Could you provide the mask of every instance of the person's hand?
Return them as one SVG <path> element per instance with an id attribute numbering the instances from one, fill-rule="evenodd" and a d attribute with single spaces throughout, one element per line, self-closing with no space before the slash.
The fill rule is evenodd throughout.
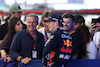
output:
<path id="1" fill-rule="evenodd" d="M 11 57 L 8 57 L 3 60 L 8 63 L 10 62 L 8 61 L 12 61 Z"/>
<path id="2" fill-rule="evenodd" d="M 90 28 L 91 34 L 94 35 L 96 29 L 95 26 L 97 26 L 93 23 L 91 23 Z"/>
<path id="3" fill-rule="evenodd" d="M 7 59 L 7 55 L 5 51 L 6 50 L 1 50 L 1 58 L 5 59 L 6 57 Z"/>
<path id="4" fill-rule="evenodd" d="M 97 26 L 93 23 L 91 23 L 90 28 L 91 31 L 95 31 L 95 26 Z"/>
<path id="5" fill-rule="evenodd" d="M 28 64 L 32 59 L 27 57 L 22 59 L 21 58 L 21 62 L 25 64 Z"/>
<path id="6" fill-rule="evenodd" d="M 50 65 L 49 63 L 49 67 L 53 67 L 51 66 L 55 63 L 53 61 Z"/>
<path id="7" fill-rule="evenodd" d="M 98 21 L 96 24 L 96 28 L 97 30 L 100 29 L 100 23 Z"/>

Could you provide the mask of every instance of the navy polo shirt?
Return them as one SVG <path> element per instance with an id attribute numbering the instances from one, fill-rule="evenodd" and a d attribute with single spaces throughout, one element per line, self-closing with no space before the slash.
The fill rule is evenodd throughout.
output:
<path id="1" fill-rule="evenodd" d="M 37 58 L 37 59 L 41 59 L 42 57 L 42 51 L 45 43 L 44 40 L 44 36 L 43 36 L 41 32 L 40 34 L 37 30 L 36 33 L 37 31 L 37 37 L 35 41 L 33 38 L 31 39 L 28 34 L 29 34 L 28 30 L 26 28 L 25 30 L 17 32 L 14 37 L 11 44 L 9 52 L 12 59 L 15 60 L 17 60 L 15 59 L 19 56 L 22 56 L 23 58 L 27 57 L 32 58 L 33 44 L 37 43 L 36 44 Z"/>

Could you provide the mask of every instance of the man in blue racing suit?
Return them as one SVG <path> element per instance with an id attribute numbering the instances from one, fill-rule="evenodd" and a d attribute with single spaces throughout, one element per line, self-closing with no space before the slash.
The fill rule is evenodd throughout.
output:
<path id="1" fill-rule="evenodd" d="M 49 21 L 48 27 L 50 32 L 51 30 L 52 33 L 50 37 L 46 43 L 45 44 L 42 55 L 43 59 L 49 52 L 50 54 L 49 62 L 48 66 L 57 67 L 62 67 L 63 64 L 65 67 L 66 67 L 67 62 L 72 59 L 72 54 L 73 50 L 72 52 L 73 47 L 72 42 L 72 37 L 65 31 L 61 29 L 60 28 L 61 24 L 62 25 L 63 20 L 61 16 L 57 14 L 54 13 L 50 14 L 48 21 Z"/>

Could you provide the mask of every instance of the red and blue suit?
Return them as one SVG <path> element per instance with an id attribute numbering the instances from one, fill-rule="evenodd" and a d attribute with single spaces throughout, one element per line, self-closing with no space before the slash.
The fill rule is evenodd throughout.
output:
<path id="1" fill-rule="evenodd" d="M 66 65 L 67 62 L 72 59 L 73 49 L 72 41 L 72 37 L 65 31 L 58 28 L 58 29 L 55 30 L 54 33 L 52 33 L 50 37 L 46 43 L 45 44 L 42 55 L 43 59 L 49 52 L 50 54 L 49 63 L 50 65 L 53 61 L 55 63 L 51 66 L 54 67 L 56 66 L 54 65 L 59 65 L 56 67 L 61 67 L 61 65 Z"/>

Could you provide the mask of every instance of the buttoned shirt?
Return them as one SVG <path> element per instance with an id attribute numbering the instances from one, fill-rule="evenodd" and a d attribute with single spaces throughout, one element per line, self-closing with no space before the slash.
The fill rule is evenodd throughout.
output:
<path id="1" fill-rule="evenodd" d="M 25 29 L 25 30 L 17 32 L 14 37 L 12 41 L 9 53 L 10 53 L 12 59 L 15 60 L 18 56 L 22 56 L 23 58 L 27 57 L 32 58 L 32 53 L 35 42 L 36 44 L 37 58 L 38 59 L 42 58 L 42 51 L 44 44 L 44 38 L 41 32 L 40 34 L 38 31 L 36 31 L 37 35 L 37 37 L 35 41 L 34 39 L 31 35 L 32 39 L 30 38 L 29 33 L 27 29 Z"/>

